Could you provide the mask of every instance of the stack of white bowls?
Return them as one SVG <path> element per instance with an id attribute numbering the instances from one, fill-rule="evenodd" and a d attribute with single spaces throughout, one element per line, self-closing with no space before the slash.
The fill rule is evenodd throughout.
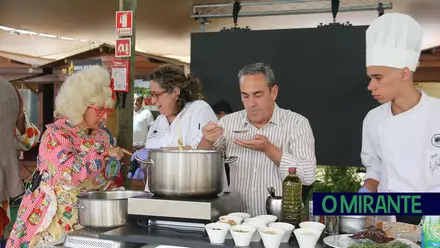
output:
<path id="1" fill-rule="evenodd" d="M 313 234 L 319 232 L 315 229 L 319 227 L 310 228 L 311 224 L 304 222 L 301 224 L 306 225 L 310 225 L 306 228 L 300 224 L 302 231 L 296 232 L 295 227 L 289 223 L 277 222 L 277 216 L 271 215 L 262 215 L 251 218 L 249 214 L 238 212 L 219 217 L 218 223 L 211 223 L 206 225 L 205 228 L 211 243 L 216 244 L 223 244 L 227 238 L 234 239 L 235 246 L 240 247 L 244 247 L 249 246 L 251 242 L 263 242 L 265 248 L 279 248 L 281 243 L 288 243 L 294 231 L 300 244 L 300 248 L 309 248 L 310 240 L 302 237 L 308 235 L 308 232 L 303 232 L 310 229 Z M 317 239 L 316 239 L 312 248 L 313 248 L 316 243 Z"/>

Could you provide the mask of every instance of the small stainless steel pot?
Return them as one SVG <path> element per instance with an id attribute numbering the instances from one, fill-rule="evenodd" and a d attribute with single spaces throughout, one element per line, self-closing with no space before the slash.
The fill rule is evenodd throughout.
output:
<path id="1" fill-rule="evenodd" d="M 282 202 L 282 196 L 277 196 L 271 197 L 269 196 L 266 200 L 266 210 L 267 214 L 272 215 L 274 215 L 278 217 L 277 221 L 281 221 Z"/>
<path id="2" fill-rule="evenodd" d="M 238 158 L 230 158 L 224 159 L 222 152 L 215 150 L 186 150 L 182 151 L 174 150 L 151 150 L 149 156 L 149 160 L 141 162 L 144 171 L 147 176 L 147 182 L 149 190 L 155 195 L 162 197 L 195 198 L 213 197 L 218 195 L 223 190 L 225 175 L 224 163 L 233 163 Z"/>
<path id="3" fill-rule="evenodd" d="M 340 232 L 346 234 L 352 234 L 356 233 L 365 229 L 369 226 L 374 224 L 372 220 L 372 217 L 364 216 L 340 216 L 339 218 Z"/>
<path id="4" fill-rule="evenodd" d="M 78 210 L 78 220 L 80 225 L 91 228 L 107 228 L 118 227 L 126 224 L 128 213 L 127 209 L 128 201 L 127 199 L 136 196 L 143 195 L 148 193 L 141 191 L 135 191 L 126 190 L 122 191 L 94 191 L 80 194 L 77 198 L 78 202 L 77 206 Z"/>

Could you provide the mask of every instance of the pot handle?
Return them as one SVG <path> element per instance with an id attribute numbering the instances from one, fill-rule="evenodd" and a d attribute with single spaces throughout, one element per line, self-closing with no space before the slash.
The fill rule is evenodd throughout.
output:
<path id="1" fill-rule="evenodd" d="M 142 169 L 143 168 L 146 166 L 154 168 L 155 167 L 154 165 L 154 161 L 151 157 L 149 160 L 143 160 L 139 158 L 135 157 L 136 161 L 140 163 Z"/>
<path id="2" fill-rule="evenodd" d="M 234 156 L 230 156 L 232 157 L 228 157 L 224 159 L 224 163 L 227 163 L 228 164 L 236 162 L 238 159 L 238 157 Z"/>
<path id="3" fill-rule="evenodd" d="M 77 209 L 80 210 L 84 210 L 85 208 L 85 206 L 83 205 L 77 204 L 76 206 L 72 206 L 72 207 Z"/>
<path id="4" fill-rule="evenodd" d="M 78 202 L 76 205 L 73 205 L 69 203 L 65 200 L 62 198 L 59 199 L 67 205 L 73 208 L 80 210 L 84 210 L 85 208 L 85 206 L 84 205 L 80 205 Z"/>

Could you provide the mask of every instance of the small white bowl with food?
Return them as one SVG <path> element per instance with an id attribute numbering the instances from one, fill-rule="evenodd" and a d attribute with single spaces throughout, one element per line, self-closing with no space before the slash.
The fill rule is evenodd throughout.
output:
<path id="1" fill-rule="evenodd" d="M 267 227 L 267 225 L 262 222 L 254 221 L 250 221 L 248 222 L 244 222 L 243 225 L 246 225 L 251 226 L 257 229 L 258 230 L 258 228 Z M 261 241 L 261 237 L 258 231 L 257 230 L 253 235 L 251 239 L 251 242 L 259 242 Z"/>
<path id="2" fill-rule="evenodd" d="M 216 244 L 223 244 L 227 235 L 229 231 L 230 225 L 226 223 L 210 223 L 205 225 L 205 229 L 207 233 L 211 243 Z"/>
<path id="3" fill-rule="evenodd" d="M 281 229 L 282 228 L 267 227 L 263 227 L 258 229 L 258 231 L 263 241 L 265 248 L 278 248 L 285 233 L 285 230 Z"/>
<path id="4" fill-rule="evenodd" d="M 244 219 L 244 223 L 249 222 L 256 222 L 265 223 L 263 224 L 268 225 L 270 221 L 266 219 L 262 218 L 258 218 L 254 217 L 253 218 L 249 218 L 245 220 Z"/>
<path id="5" fill-rule="evenodd" d="M 228 214 L 228 216 L 238 216 L 242 218 L 244 220 L 248 219 L 248 217 L 249 219 L 251 215 L 247 213 L 241 212 L 236 212 Z"/>
<path id="6" fill-rule="evenodd" d="M 269 227 L 272 227 L 282 229 L 286 232 L 285 233 L 281 241 L 281 243 L 288 243 L 290 239 L 294 229 L 295 229 L 295 226 L 291 224 L 282 222 L 277 222 L 269 224 Z"/>
<path id="7" fill-rule="evenodd" d="M 234 215 L 228 216 L 229 215 L 224 215 L 219 218 L 220 223 L 221 222 L 230 224 L 232 226 L 236 225 L 240 225 L 242 223 L 243 219 L 242 217 Z"/>
<path id="8" fill-rule="evenodd" d="M 268 224 L 276 222 L 276 221 L 278 218 L 277 216 L 273 215 L 261 215 L 254 217 L 257 218 L 264 219 L 268 221 Z"/>
<path id="9" fill-rule="evenodd" d="M 225 239 L 232 239 L 232 236 L 230 232 L 227 232 Z M 224 222 L 219 221 L 215 223 L 221 223 L 229 225 L 229 227 L 232 226 L 228 223 L 226 223 Z"/>
<path id="10" fill-rule="evenodd" d="M 234 225 L 236 226 L 231 226 L 229 230 L 232 235 L 234 242 L 236 246 L 249 246 L 251 239 L 253 235 L 256 231 L 256 228 L 254 227 L 249 226 L 245 225 Z"/>

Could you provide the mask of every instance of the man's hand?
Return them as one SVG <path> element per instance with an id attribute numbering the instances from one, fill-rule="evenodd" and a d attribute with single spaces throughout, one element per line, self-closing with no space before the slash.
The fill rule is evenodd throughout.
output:
<path id="1" fill-rule="evenodd" d="M 268 139 L 266 136 L 257 134 L 253 140 L 235 139 L 234 142 L 235 143 L 240 146 L 259 151 L 265 152 L 269 149 L 272 144 Z"/>
<path id="2" fill-rule="evenodd" d="M 263 152 L 268 157 L 278 166 L 280 165 L 281 161 L 282 153 L 280 149 L 270 142 L 266 136 L 262 135 L 256 135 L 254 139 L 252 140 L 235 139 L 234 142 L 235 143 L 240 146 L 259 151 Z"/>
<path id="3" fill-rule="evenodd" d="M 212 145 L 213 144 L 223 135 L 224 129 L 216 124 L 212 122 L 210 122 L 202 128 L 203 139 L 205 140 Z"/>

